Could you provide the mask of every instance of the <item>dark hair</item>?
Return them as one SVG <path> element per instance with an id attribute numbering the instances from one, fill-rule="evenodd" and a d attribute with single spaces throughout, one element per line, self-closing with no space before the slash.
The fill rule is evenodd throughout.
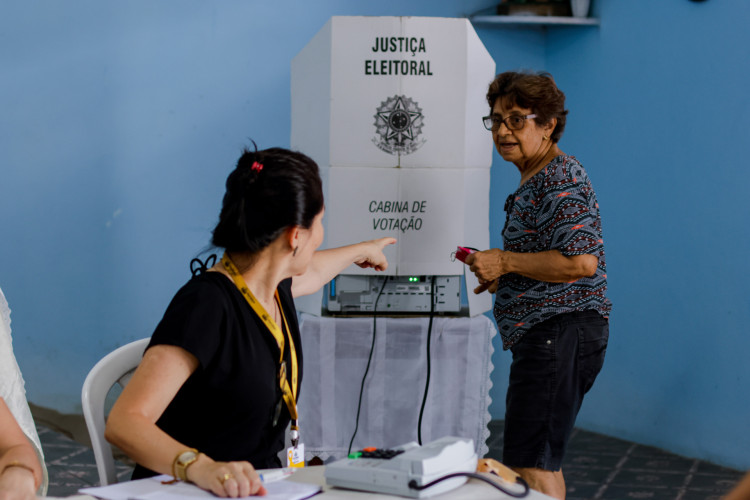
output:
<path id="1" fill-rule="evenodd" d="M 487 99 L 491 112 L 498 99 L 503 99 L 506 104 L 510 106 L 516 105 L 522 108 L 531 109 L 536 116 L 535 122 L 540 125 L 545 125 L 553 118 L 557 118 L 557 124 L 550 137 L 553 142 L 557 143 L 561 137 L 566 124 L 566 116 L 569 111 L 564 108 L 565 102 L 565 95 L 556 85 L 551 75 L 545 72 L 536 73 L 528 72 L 505 72 L 497 75 L 490 85 L 487 94 Z"/>
<path id="2" fill-rule="evenodd" d="M 235 170 L 228 175 L 219 221 L 213 231 L 212 244 L 231 252 L 242 252 L 257 253 L 277 238 L 286 228 L 296 225 L 306 228 L 311 226 L 314 218 L 324 207 L 322 184 L 317 164 L 305 154 L 281 148 L 272 148 L 253 152 L 245 149 L 238 161 Z"/>

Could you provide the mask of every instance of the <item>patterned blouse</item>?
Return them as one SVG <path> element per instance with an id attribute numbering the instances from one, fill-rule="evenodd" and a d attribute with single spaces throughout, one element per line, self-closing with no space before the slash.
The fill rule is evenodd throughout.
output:
<path id="1" fill-rule="evenodd" d="M 500 276 L 494 312 L 506 351 L 519 340 L 531 327 L 555 315 L 572 311 L 595 310 L 607 317 L 612 307 L 607 295 L 606 267 L 599 206 L 590 181 L 584 169 L 574 156 L 560 155 L 508 197 L 505 204 L 506 220 L 502 235 L 505 251 L 531 253 L 556 249 L 566 256 L 589 254 L 599 257 L 595 275 L 566 283 L 543 282 L 513 273 Z"/>

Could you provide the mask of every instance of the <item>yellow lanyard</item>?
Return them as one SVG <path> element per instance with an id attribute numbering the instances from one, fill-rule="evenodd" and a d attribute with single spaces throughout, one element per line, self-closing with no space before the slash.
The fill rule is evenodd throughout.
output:
<path id="1" fill-rule="evenodd" d="M 290 330 L 282 308 L 277 290 L 274 295 L 281 313 L 289 344 L 292 369 L 291 377 L 292 381 L 291 389 L 286 374 L 286 365 L 284 358 L 285 337 L 277 323 L 272 319 L 263 306 L 254 296 L 248 287 L 239 271 L 225 252 L 220 262 L 232 278 L 235 284 L 253 310 L 261 319 L 275 339 L 280 350 L 279 371 L 280 387 L 292 420 L 291 430 L 298 432 L 297 422 L 298 418 L 296 403 L 296 398 L 298 386 L 298 363 L 295 346 L 292 340 Z"/>

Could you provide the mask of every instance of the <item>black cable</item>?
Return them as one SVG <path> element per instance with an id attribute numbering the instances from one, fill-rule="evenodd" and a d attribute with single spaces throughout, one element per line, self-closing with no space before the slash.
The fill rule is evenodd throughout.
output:
<path id="1" fill-rule="evenodd" d="M 431 291 L 430 295 L 431 305 L 427 335 L 427 345 L 426 349 L 427 361 L 427 369 L 425 387 L 422 401 L 418 419 L 418 443 L 421 447 L 422 443 L 421 432 L 423 415 L 428 393 L 431 371 L 431 336 L 435 305 L 435 276 L 432 276 L 431 285 Z"/>
<path id="2" fill-rule="evenodd" d="M 516 492 L 505 489 L 501 485 L 489 478 L 479 473 L 467 472 L 458 472 L 443 476 L 435 480 L 421 486 L 419 486 L 416 480 L 411 480 L 408 484 L 409 489 L 423 490 L 445 480 L 457 477 L 463 477 L 463 476 L 480 480 L 485 482 L 493 486 L 505 494 L 514 498 L 523 498 L 529 495 L 530 489 L 527 482 L 522 477 L 518 476 L 516 478 L 516 482 L 524 487 L 523 492 Z"/>
<path id="3" fill-rule="evenodd" d="M 350 454 L 354 439 L 358 431 L 358 426 L 361 409 L 362 400 L 365 381 L 370 367 L 375 345 L 376 331 L 377 305 L 380 298 L 383 292 L 389 276 L 385 276 L 384 279 L 383 284 L 377 296 L 373 309 L 373 329 L 371 346 L 365 371 L 362 380 L 359 395 L 355 425 L 355 429 L 350 441 L 347 454 Z"/>

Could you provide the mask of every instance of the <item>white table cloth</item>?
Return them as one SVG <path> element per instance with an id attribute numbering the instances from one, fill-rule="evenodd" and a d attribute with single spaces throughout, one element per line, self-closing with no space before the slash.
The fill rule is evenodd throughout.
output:
<path id="1" fill-rule="evenodd" d="M 304 373 L 299 401 L 300 425 L 307 461 L 316 455 L 323 459 L 345 457 L 354 430 L 361 381 L 366 367 L 372 337 L 373 317 L 352 318 L 324 317 L 301 314 L 301 334 L 304 357 Z M 447 435 L 473 438 L 479 458 L 487 453 L 488 430 L 493 347 L 492 341 L 497 329 L 488 317 L 481 315 L 473 317 L 434 317 L 431 341 L 431 377 L 422 425 L 422 442 L 426 443 Z M 359 426 L 352 451 L 368 446 L 391 447 L 417 440 L 418 418 L 424 391 L 427 368 L 426 345 L 429 317 L 378 317 L 374 353 L 364 389 Z"/>

